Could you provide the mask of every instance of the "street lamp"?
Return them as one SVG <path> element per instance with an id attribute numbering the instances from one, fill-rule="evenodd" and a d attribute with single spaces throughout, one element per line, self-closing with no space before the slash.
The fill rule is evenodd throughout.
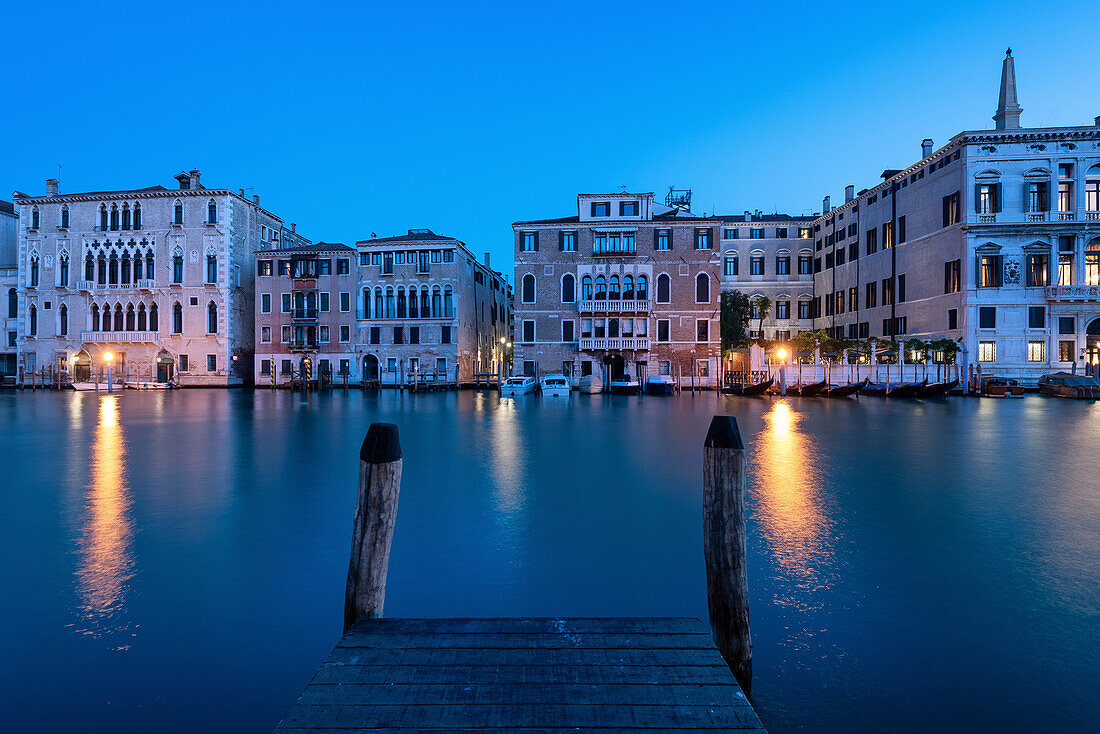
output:
<path id="1" fill-rule="evenodd" d="M 786 378 L 785 371 L 788 352 L 785 347 L 779 347 L 776 353 L 776 355 L 781 361 L 779 373 L 780 381 L 780 394 L 785 395 L 786 393 Z"/>
<path id="2" fill-rule="evenodd" d="M 108 384 L 107 389 L 109 394 L 113 391 L 112 376 L 112 364 L 114 356 L 110 351 L 103 353 L 103 358 L 107 364 L 107 380 Z"/>

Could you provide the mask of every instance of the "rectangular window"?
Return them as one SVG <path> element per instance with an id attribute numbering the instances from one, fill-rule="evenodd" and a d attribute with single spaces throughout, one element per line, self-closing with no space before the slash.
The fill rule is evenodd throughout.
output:
<path id="1" fill-rule="evenodd" d="M 798 319 L 811 319 L 811 301 L 807 300 L 798 301 Z"/>
<path id="2" fill-rule="evenodd" d="M 185 372 L 189 371 L 189 355 L 183 354 L 179 354 L 179 369 L 181 372 Z"/>
<path id="3" fill-rule="evenodd" d="M 619 212 L 620 216 L 629 217 L 633 217 L 638 215 L 638 201 L 619 201 Z"/>
<path id="4" fill-rule="evenodd" d="M 790 301 L 776 301 L 775 310 L 776 319 L 785 320 L 790 318 Z"/>
<path id="5" fill-rule="evenodd" d="M 897 276 L 897 302 L 902 303 L 906 301 L 906 275 L 901 274 Z"/>
<path id="6" fill-rule="evenodd" d="M 704 250 L 710 248 L 710 229 L 698 228 L 695 231 L 695 250 Z"/>
<path id="7" fill-rule="evenodd" d="M 1026 211 L 1034 213 L 1048 211 L 1049 207 L 1048 202 L 1048 186 L 1047 182 L 1028 182 L 1025 184 L 1026 190 Z"/>
<path id="8" fill-rule="evenodd" d="M 980 259 L 979 287 L 1001 287 L 1001 275 L 1002 271 L 1000 255 L 982 255 Z"/>
<path id="9" fill-rule="evenodd" d="M 858 288 L 853 286 L 848 289 L 849 310 L 854 311 L 858 309 Z"/>
<path id="10" fill-rule="evenodd" d="M 405 343 L 404 336 L 404 327 L 400 326 L 395 326 L 397 327 L 393 327 L 393 344 L 400 345 Z"/>
<path id="11" fill-rule="evenodd" d="M 957 309 L 951 308 L 953 309 L 948 309 L 947 316 L 947 330 L 956 330 L 958 327 L 958 314 Z"/>
<path id="12" fill-rule="evenodd" d="M 340 325 L 340 342 L 345 343 L 350 342 L 350 325 Z"/>
<path id="13" fill-rule="evenodd" d="M 561 322 L 562 330 L 562 341 L 567 343 L 575 341 L 575 322 L 572 320 L 564 320 Z"/>
<path id="14" fill-rule="evenodd" d="M 328 312 L 330 309 L 330 294 L 327 292 L 322 292 L 319 294 L 320 302 L 320 311 L 324 312 Z"/>
<path id="15" fill-rule="evenodd" d="M 592 202 L 590 208 L 590 215 L 593 217 L 610 217 L 610 202 Z"/>
<path id="16" fill-rule="evenodd" d="M 877 252 L 878 247 L 877 234 L 877 229 L 872 228 L 866 231 L 866 252 L 868 255 Z"/>
<path id="17" fill-rule="evenodd" d="M 281 295 L 281 313 L 290 313 L 291 309 L 291 294 L 285 293 Z"/>
<path id="18" fill-rule="evenodd" d="M 1032 287 L 1047 286 L 1049 281 L 1049 255 L 1044 253 L 1042 254 L 1031 254 L 1027 256 L 1026 281 L 1027 286 Z"/>
<path id="19" fill-rule="evenodd" d="M 571 231 L 570 232 L 561 232 L 562 250 L 568 252 L 572 252 L 576 250 L 576 233 Z"/>
<path id="20" fill-rule="evenodd" d="M 888 249 L 894 245 L 893 230 L 893 222 L 887 222 L 882 225 L 881 230 L 882 233 L 881 238 L 883 249 Z"/>
<path id="21" fill-rule="evenodd" d="M 996 341 L 979 341 L 978 346 L 978 362 L 992 362 L 996 361 Z"/>
<path id="22" fill-rule="evenodd" d="M 984 307 L 979 307 L 979 328 L 986 329 L 992 329 L 996 328 L 996 307 L 982 306 Z"/>
<path id="23" fill-rule="evenodd" d="M 776 275 L 790 275 L 790 255 L 781 255 L 776 257 Z"/>
<path id="24" fill-rule="evenodd" d="M 670 342 L 670 320 L 657 320 L 657 342 Z"/>
<path id="25" fill-rule="evenodd" d="M 382 262 L 382 254 L 379 252 L 371 253 L 371 265 L 376 266 L 380 266 Z"/>
<path id="26" fill-rule="evenodd" d="M 1058 285 L 1073 285 L 1074 277 L 1074 254 L 1069 254 L 1059 253 L 1058 258 L 1058 266 L 1059 270 L 1058 277 Z"/>
<path id="27" fill-rule="evenodd" d="M 800 255 L 798 259 L 798 273 L 801 275 L 809 275 L 813 274 L 812 260 L 812 256 L 808 255 Z"/>
<path id="28" fill-rule="evenodd" d="M 957 191 L 942 198 L 942 226 L 947 227 L 959 223 L 960 219 L 960 199 L 959 192 Z"/>
<path id="29" fill-rule="evenodd" d="M 735 228 L 727 228 L 723 230 L 723 239 L 738 239 L 738 230 Z"/>
<path id="30" fill-rule="evenodd" d="M 898 217 L 897 221 L 898 229 L 898 244 L 906 243 L 907 239 L 906 222 L 906 218 L 904 215 Z"/>
<path id="31" fill-rule="evenodd" d="M 750 239 L 764 239 L 764 228 L 751 228 L 750 233 Z"/>
<path id="32" fill-rule="evenodd" d="M 894 304 L 894 283 L 893 278 L 887 278 L 882 280 L 882 305 L 886 306 Z"/>
<path id="33" fill-rule="evenodd" d="M 976 213 L 981 214 L 992 214 L 1000 212 L 1000 184 L 977 184 L 975 188 L 975 203 Z"/>
<path id="34" fill-rule="evenodd" d="M 207 354 L 207 372 L 217 372 L 217 356 L 214 354 Z"/>
<path id="35" fill-rule="evenodd" d="M 697 320 L 697 333 L 696 338 L 698 342 L 705 342 L 709 340 L 709 320 Z"/>
<path id="36" fill-rule="evenodd" d="M 1058 322 L 1059 325 L 1058 334 L 1075 334 L 1076 332 L 1075 317 L 1059 317 Z"/>
<path id="37" fill-rule="evenodd" d="M 420 344 L 420 326 L 409 326 L 409 344 Z"/>
<path id="38" fill-rule="evenodd" d="M 382 253 L 381 275 L 391 275 L 394 271 L 394 253 L 390 252 Z"/>
<path id="39" fill-rule="evenodd" d="M 265 293 L 261 295 L 261 313 L 271 313 L 271 294 Z"/>
<path id="40" fill-rule="evenodd" d="M 338 275 L 346 275 L 350 274 L 350 259 L 346 258 L 341 258 L 337 260 L 337 271 Z"/>
<path id="41" fill-rule="evenodd" d="M 866 308 L 873 308 L 877 307 L 877 283 L 873 281 L 866 284 L 866 294 L 865 296 Z"/>
<path id="42" fill-rule="evenodd" d="M 672 241 L 671 230 L 657 230 L 656 236 L 655 247 L 656 250 L 670 250 Z"/>
<path id="43" fill-rule="evenodd" d="M 346 292 L 342 292 L 340 295 L 340 312 L 350 312 L 350 293 Z"/>
<path id="44" fill-rule="evenodd" d="M 750 275 L 764 275 L 764 255 L 753 255 L 750 259 Z"/>
<path id="45" fill-rule="evenodd" d="M 1070 362 L 1074 361 L 1074 357 L 1075 341 L 1058 341 L 1058 346 L 1059 352 L 1058 361 L 1063 362 Z"/>
<path id="46" fill-rule="evenodd" d="M 258 265 L 257 274 L 260 276 L 273 276 L 273 261 L 268 259 L 265 260 L 259 260 Z"/>
<path id="47" fill-rule="evenodd" d="M 798 231 L 798 239 L 812 239 L 812 232 L 811 228 L 806 227 L 804 228 L 800 227 Z"/>
<path id="48" fill-rule="evenodd" d="M 1028 326 L 1032 329 L 1042 329 L 1046 327 L 1046 307 L 1042 306 L 1031 306 L 1028 310 Z"/>
<path id="49" fill-rule="evenodd" d="M 582 319 L 581 326 L 581 338 L 591 338 L 593 335 L 593 321 L 590 319 Z"/>
<path id="50" fill-rule="evenodd" d="M 331 259 L 321 259 L 317 261 L 317 274 L 321 276 L 326 276 L 331 275 Z"/>
<path id="51" fill-rule="evenodd" d="M 525 320 L 522 322 L 521 341 L 528 343 L 533 343 L 535 340 L 535 320 Z"/>
<path id="52" fill-rule="evenodd" d="M 369 344 L 376 345 L 380 344 L 380 327 L 374 326 L 370 327 L 369 338 Z"/>
<path id="53" fill-rule="evenodd" d="M 273 360 L 267 359 L 262 359 L 260 365 L 260 372 L 261 376 L 270 376 L 271 374 Z"/>
<path id="54" fill-rule="evenodd" d="M 735 256 L 728 256 L 724 258 L 724 276 L 738 276 L 738 258 Z"/>
<path id="55" fill-rule="evenodd" d="M 442 250 L 431 250 L 431 263 L 440 263 L 442 260 Z"/>
<path id="56" fill-rule="evenodd" d="M 775 238 L 780 239 L 786 239 L 788 236 L 788 230 L 786 227 L 776 228 Z"/>
<path id="57" fill-rule="evenodd" d="M 289 343 L 291 339 L 291 327 L 288 325 L 281 327 L 281 343 Z"/>
<path id="58" fill-rule="evenodd" d="M 329 343 L 330 339 L 330 335 L 329 326 L 325 325 L 321 325 L 319 331 L 319 339 L 320 343 Z"/>
<path id="59" fill-rule="evenodd" d="M 271 343 L 271 326 L 261 326 L 261 343 Z"/>
<path id="60" fill-rule="evenodd" d="M 944 263 L 944 294 L 958 293 L 961 289 L 961 260 L 955 260 Z"/>

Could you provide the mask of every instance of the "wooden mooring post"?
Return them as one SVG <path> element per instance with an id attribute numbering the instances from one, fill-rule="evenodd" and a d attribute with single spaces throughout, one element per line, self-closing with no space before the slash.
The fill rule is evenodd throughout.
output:
<path id="1" fill-rule="evenodd" d="M 704 544 L 709 620 L 714 641 L 745 694 L 751 698 L 752 650 L 749 623 L 749 603 L 747 577 L 745 504 L 746 460 L 744 445 L 735 418 L 731 416 L 714 416 L 704 442 L 703 501 Z"/>
<path id="2" fill-rule="evenodd" d="M 390 550 L 394 530 L 403 463 L 397 426 L 393 424 L 375 423 L 370 426 L 361 448 L 358 483 L 358 493 L 354 517 L 353 534 L 345 598 L 344 632 L 358 620 L 380 617 L 383 609 Z"/>

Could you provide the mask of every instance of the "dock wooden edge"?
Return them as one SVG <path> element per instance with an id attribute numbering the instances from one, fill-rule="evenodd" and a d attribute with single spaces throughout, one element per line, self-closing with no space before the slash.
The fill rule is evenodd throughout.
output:
<path id="1" fill-rule="evenodd" d="M 690 730 L 766 732 L 714 643 L 708 625 L 694 618 L 570 618 L 392 619 L 361 619 L 351 626 L 278 727 L 278 733 L 433 730 L 470 732 L 491 729 L 501 733 L 518 730 L 611 732 L 628 729 L 671 732 Z"/>

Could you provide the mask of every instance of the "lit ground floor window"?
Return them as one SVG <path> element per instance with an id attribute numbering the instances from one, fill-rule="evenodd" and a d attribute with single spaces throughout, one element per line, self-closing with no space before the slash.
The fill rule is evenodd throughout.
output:
<path id="1" fill-rule="evenodd" d="M 1046 362 L 1046 341 L 1030 341 L 1028 344 L 1028 362 Z"/>
<path id="2" fill-rule="evenodd" d="M 980 341 L 978 344 L 978 362 L 992 362 L 996 361 L 996 341 Z"/>

